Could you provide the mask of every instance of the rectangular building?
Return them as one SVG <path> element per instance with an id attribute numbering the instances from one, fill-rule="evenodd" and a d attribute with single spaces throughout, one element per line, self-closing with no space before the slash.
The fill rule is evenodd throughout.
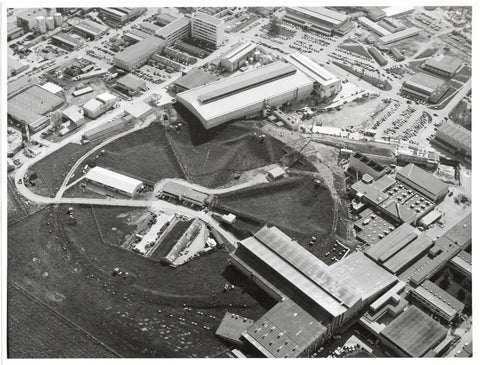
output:
<path id="1" fill-rule="evenodd" d="M 151 35 L 155 35 L 155 31 L 156 32 L 161 29 L 161 27 L 152 23 L 147 22 L 143 22 L 139 24 L 139 28 L 141 31 Z"/>
<path id="2" fill-rule="evenodd" d="M 466 156 L 471 157 L 472 144 L 472 140 L 471 131 L 470 131 L 463 127 L 450 121 L 444 121 L 438 128 L 436 132 L 435 139 L 436 141 L 440 141 L 441 144 L 444 144 L 455 153 L 463 154 Z"/>
<path id="3" fill-rule="evenodd" d="M 372 47 L 368 47 L 368 51 L 381 67 L 387 65 L 388 62 L 376 48 Z"/>
<path id="4" fill-rule="evenodd" d="M 448 322 L 454 320 L 457 316 L 461 314 L 464 308 L 464 304 L 447 292 L 429 280 L 426 280 L 412 292 L 412 297 L 420 304 L 434 314 L 439 316 Z"/>
<path id="5" fill-rule="evenodd" d="M 431 349 L 440 343 L 447 336 L 447 329 L 416 307 L 411 306 L 386 326 L 380 333 L 381 335 L 398 355 L 402 357 L 420 357 L 424 355 Z"/>
<path id="6" fill-rule="evenodd" d="M 241 339 L 242 333 L 254 324 L 253 320 L 227 311 L 218 328 L 215 333 L 215 335 L 226 341 L 238 346 L 244 345 Z"/>
<path id="7" fill-rule="evenodd" d="M 82 107 L 86 115 L 90 118 L 95 119 L 99 116 L 103 114 L 110 109 L 115 105 L 117 99 L 114 95 L 107 93 L 103 93 L 98 95 L 95 99 L 90 100 Z"/>
<path id="8" fill-rule="evenodd" d="M 348 22 L 349 18 L 347 15 L 322 7 L 286 7 L 286 14 L 283 18 L 283 20 L 313 31 L 324 34 L 330 35 L 334 34 L 336 29 L 341 27 L 344 24 Z"/>
<path id="9" fill-rule="evenodd" d="M 191 18 L 191 35 L 193 39 L 202 41 L 207 43 L 217 48 L 223 43 L 224 39 L 224 34 L 225 24 L 224 20 L 215 17 L 199 11 L 196 11 Z"/>
<path id="10" fill-rule="evenodd" d="M 380 38 L 380 42 L 384 45 L 390 44 L 395 42 L 409 38 L 420 34 L 421 30 L 421 29 L 415 27 L 411 27 L 401 31 L 384 36 Z"/>
<path id="11" fill-rule="evenodd" d="M 443 55 L 441 58 L 435 57 L 437 58 L 431 58 L 425 61 L 423 65 L 424 69 L 440 76 L 445 77 L 452 78 L 456 74 L 463 64 L 459 58 L 451 56 L 447 56 Z"/>
<path id="12" fill-rule="evenodd" d="M 73 26 L 75 32 L 86 38 L 90 40 L 96 40 L 102 36 L 108 31 L 108 27 L 93 21 L 86 19 Z"/>
<path id="13" fill-rule="evenodd" d="M 126 94 L 130 95 L 134 95 L 138 94 L 141 90 L 145 90 L 146 86 L 146 82 L 143 80 L 137 77 L 135 77 L 129 74 L 126 75 L 118 79 L 116 83 L 116 87 Z"/>
<path id="14" fill-rule="evenodd" d="M 73 36 L 67 33 L 63 32 L 59 32 L 51 37 L 51 42 L 55 45 L 68 50 L 71 51 L 78 49 L 83 43 L 78 36 Z"/>
<path id="15" fill-rule="evenodd" d="M 283 62 L 279 61 L 247 72 L 221 80 L 177 94 L 177 100 L 187 107 L 190 111 L 198 117 L 206 129 L 212 128 L 230 120 L 256 116 L 267 106 L 278 106 L 293 100 L 303 99 L 309 96 L 313 90 L 313 83 L 311 79 L 291 65 Z"/>
<path id="16" fill-rule="evenodd" d="M 358 152 L 356 152 L 350 156 L 349 163 L 349 168 L 357 172 L 361 175 L 367 174 L 376 179 L 377 179 L 386 174 L 387 170 L 386 166 L 380 164 L 366 156 Z"/>
<path id="17" fill-rule="evenodd" d="M 8 23 L 7 26 L 7 42 L 16 39 L 20 37 L 24 34 L 24 29 L 16 24 L 17 23 Z"/>
<path id="18" fill-rule="evenodd" d="M 448 192 L 448 185 L 443 182 L 431 174 L 413 164 L 409 164 L 397 172 L 396 177 L 397 180 L 402 182 L 419 192 L 435 202 L 437 202 L 445 197 Z"/>
<path id="19" fill-rule="evenodd" d="M 98 166 L 95 166 L 88 171 L 85 176 L 87 180 L 96 184 L 102 186 L 130 197 L 134 197 L 138 192 L 143 185 L 142 181 L 138 180 Z"/>
<path id="20" fill-rule="evenodd" d="M 360 24 L 369 30 L 372 31 L 378 35 L 382 37 L 391 34 L 391 32 L 386 29 L 382 27 L 376 23 L 365 17 L 359 17 L 357 20 L 359 24 Z"/>
<path id="21" fill-rule="evenodd" d="M 248 41 L 240 44 L 236 46 L 224 55 L 221 59 L 221 65 L 228 71 L 232 72 L 236 70 L 240 67 L 240 63 L 244 61 L 254 53 L 257 47 L 254 43 Z"/>
<path id="22" fill-rule="evenodd" d="M 444 83 L 444 81 L 436 77 L 421 72 L 415 74 L 402 84 L 401 91 L 405 92 L 421 99 L 428 100 L 433 97 L 437 90 L 441 88 Z"/>
<path id="23" fill-rule="evenodd" d="M 151 56 L 161 50 L 165 45 L 165 41 L 160 39 L 157 37 L 150 37 L 128 47 L 113 57 L 114 65 L 120 68 L 125 70 L 130 71 L 139 67 L 145 64 Z"/>
<path id="24" fill-rule="evenodd" d="M 111 133 L 116 132 L 128 127 L 132 124 L 131 121 L 124 118 L 119 118 L 107 122 L 101 125 L 94 128 L 88 130 L 83 133 L 83 138 L 87 140 L 92 140 L 103 137 Z"/>
<path id="25" fill-rule="evenodd" d="M 342 88 L 342 84 L 340 79 L 314 61 L 310 58 L 300 53 L 294 53 L 284 57 L 285 60 L 290 63 L 314 81 L 314 90 L 321 99 L 330 97 L 340 92 Z"/>
<path id="26" fill-rule="evenodd" d="M 190 19 L 186 17 L 182 17 L 175 20 L 159 29 L 155 32 L 155 36 L 158 37 L 166 42 L 166 45 L 170 45 L 174 43 L 178 40 L 182 40 L 191 36 L 191 30 Z"/>
<path id="27" fill-rule="evenodd" d="M 207 71 L 202 68 L 194 68 L 183 76 L 175 80 L 175 91 L 178 93 L 211 83 L 219 80 L 221 78 L 211 71 Z"/>
<path id="28" fill-rule="evenodd" d="M 37 85 L 34 85 L 22 92 L 10 98 L 7 104 L 7 111 L 10 121 L 21 127 L 25 126 L 29 128 L 31 133 L 35 133 L 48 126 L 50 122 L 50 119 L 47 115 L 51 112 L 59 108 L 64 102 L 64 98 L 54 94 Z"/>

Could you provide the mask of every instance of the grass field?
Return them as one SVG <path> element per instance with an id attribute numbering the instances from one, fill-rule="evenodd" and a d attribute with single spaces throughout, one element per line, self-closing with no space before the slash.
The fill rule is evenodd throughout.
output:
<path id="1" fill-rule="evenodd" d="M 333 219 L 333 204 L 331 195 L 328 189 L 319 188 L 315 189 L 311 177 L 306 175 L 282 179 L 277 182 L 244 189 L 234 193 L 225 194 L 218 197 L 218 207 L 230 211 L 239 211 L 259 220 L 278 227 L 297 239 L 303 246 L 307 247 L 311 236 L 325 237 L 331 234 Z"/>
<path id="2" fill-rule="evenodd" d="M 28 171 L 36 171 L 38 176 L 37 180 L 41 181 L 43 179 L 48 188 L 49 196 L 53 197 L 60 187 L 69 170 L 82 155 L 86 153 L 97 144 L 102 141 L 95 141 L 97 142 L 84 145 L 73 143 L 68 144 L 37 162 Z"/>
<path id="3" fill-rule="evenodd" d="M 147 182 L 154 183 L 166 177 L 176 177 L 180 178 L 184 177 L 182 171 L 177 162 L 167 141 L 165 133 L 165 129 L 160 123 L 154 123 L 146 128 L 129 134 L 114 141 L 103 148 L 105 152 L 96 159 L 94 154 L 86 160 L 86 163 L 93 163 L 99 166 L 112 169 L 116 171 L 136 178 Z"/>
<path id="4" fill-rule="evenodd" d="M 200 357 L 211 356 L 227 349 L 227 345 L 213 334 L 227 310 L 257 320 L 268 308 L 248 293 L 257 290 L 249 284 L 224 293 L 223 288 L 227 282 L 226 273 L 230 272 L 227 252 L 219 251 L 200 257 L 186 265 L 173 269 L 123 249 L 104 244 L 97 229 L 91 208 L 87 206 L 73 206 L 77 224 L 67 225 L 67 206 L 62 205 L 57 208 L 52 206 L 26 218 L 22 223 L 11 225 L 8 234 L 8 280 L 48 305 L 84 331 L 124 357 Z M 57 329 L 59 335 L 70 336 L 69 329 L 62 329 L 54 319 L 37 329 L 35 336 L 40 339 Z M 19 345 L 9 350 L 17 356 L 28 357 L 36 356 L 43 347 L 38 342 L 31 342 L 27 348 Z M 52 352 L 73 356 L 77 353 L 60 343 L 51 343 Z M 115 266 L 130 274 L 125 281 L 120 276 L 111 276 Z M 22 333 L 10 332 L 10 344 L 20 344 Z M 184 310 L 184 304 L 194 308 L 192 312 Z M 14 312 L 9 312 L 9 322 L 13 320 Z"/>
<path id="5" fill-rule="evenodd" d="M 195 121 L 193 116 L 181 106 L 177 106 L 178 112 L 178 121 L 183 121 L 184 128 L 177 132 L 169 132 L 168 138 L 176 155 L 187 172 L 189 178 L 194 182 L 207 187 L 218 187 L 226 184 L 232 180 L 234 174 L 239 171 L 244 171 L 253 169 L 277 162 L 283 155 L 283 143 L 267 135 L 262 142 L 254 136 L 255 128 L 254 122 L 244 122 L 228 123 L 216 128 L 207 131 Z"/>
<path id="6" fill-rule="evenodd" d="M 118 357 L 115 353 L 102 346 L 99 342 L 89 336 L 69 321 L 47 306 L 13 284 L 9 282 L 7 291 L 8 321 L 7 327 L 8 345 L 7 349 L 9 358 L 105 358 Z"/>

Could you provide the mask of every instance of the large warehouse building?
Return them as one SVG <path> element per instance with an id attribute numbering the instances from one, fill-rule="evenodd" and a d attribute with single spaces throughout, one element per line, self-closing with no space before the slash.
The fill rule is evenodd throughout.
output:
<path id="1" fill-rule="evenodd" d="M 431 72 L 443 77 L 451 78 L 456 74 L 463 64 L 461 60 L 455 57 L 451 56 L 445 56 L 445 55 L 440 58 L 437 57 L 426 60 L 423 66 L 424 69 Z"/>
<path id="2" fill-rule="evenodd" d="M 341 80 L 325 69 L 308 57 L 300 53 L 296 53 L 285 56 L 285 60 L 290 63 L 314 81 L 314 90 L 320 98 L 328 98 L 340 92 L 342 88 Z"/>
<path id="3" fill-rule="evenodd" d="M 397 172 L 396 177 L 397 180 L 406 184 L 435 202 L 437 202 L 443 198 L 448 192 L 448 185 L 443 182 L 431 174 L 413 164 L 409 164 Z"/>
<path id="4" fill-rule="evenodd" d="M 130 71 L 141 66 L 145 64 L 152 55 L 156 53 L 164 47 L 165 47 L 166 43 L 165 41 L 157 37 L 149 37 L 137 43 L 128 47 L 113 57 L 114 65 L 120 68 L 125 70 Z"/>
<path id="5" fill-rule="evenodd" d="M 245 339 L 267 357 L 297 357 L 310 352 L 325 341 L 336 330 L 377 297 L 395 283 L 396 278 L 359 252 L 355 253 L 329 267 L 275 227 L 264 227 L 253 235 L 239 242 L 236 250 L 231 256 L 233 265 L 280 303 L 275 306 L 244 333 Z M 276 341 L 274 347 L 262 332 L 262 325 L 278 332 L 286 341 L 288 337 L 292 342 L 287 344 Z M 304 338 L 298 337 L 298 332 L 306 324 Z M 292 306 L 299 309 L 289 310 L 290 315 L 286 314 L 285 309 Z M 298 319 L 293 313 L 298 313 Z"/>
<path id="6" fill-rule="evenodd" d="M 449 121 L 442 123 L 438 128 L 436 132 L 435 141 L 438 141 L 442 144 L 447 146 L 452 152 L 464 154 L 469 157 L 471 157 L 471 149 L 472 139 L 471 132 L 465 128 L 459 125 Z"/>
<path id="7" fill-rule="evenodd" d="M 424 100 L 429 100 L 434 101 L 439 99 L 448 89 L 443 80 L 440 79 L 422 72 L 415 74 L 403 83 L 402 86 L 401 91 L 405 93 Z"/>
<path id="8" fill-rule="evenodd" d="M 348 22 L 349 18 L 347 15 L 322 7 L 294 7 L 290 8 L 286 7 L 286 14 L 283 18 L 283 20 L 299 26 L 304 27 L 323 34 L 332 35 L 343 25 Z"/>
<path id="9" fill-rule="evenodd" d="M 91 182 L 101 186 L 131 197 L 135 196 L 143 185 L 142 181 L 132 178 L 98 166 L 97 166 L 90 169 L 85 176 L 86 179 Z"/>
<path id="10" fill-rule="evenodd" d="M 308 97 L 313 92 L 313 83 L 311 79 L 290 64 L 279 61 L 245 73 L 221 80 L 177 94 L 177 99 L 199 118 L 206 129 L 212 128 L 230 120 L 247 117 L 252 117 L 258 114 L 267 106 L 279 106 L 289 101 Z"/>
<path id="11" fill-rule="evenodd" d="M 28 127 L 30 132 L 35 133 L 48 126 L 50 122 L 50 119 L 47 114 L 59 108 L 64 102 L 64 98 L 56 95 L 37 85 L 34 85 L 13 97 L 8 100 L 7 112 L 11 122 L 21 127 L 26 126 Z"/>

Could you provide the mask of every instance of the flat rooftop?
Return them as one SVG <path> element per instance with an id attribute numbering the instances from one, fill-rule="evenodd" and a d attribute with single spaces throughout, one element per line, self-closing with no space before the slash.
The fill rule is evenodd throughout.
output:
<path id="1" fill-rule="evenodd" d="M 154 54 L 157 50 L 165 45 L 165 41 L 157 37 L 153 36 L 149 36 L 149 37 L 130 46 L 126 48 L 113 57 L 126 63 L 133 62 L 138 59 L 142 57 L 142 55 L 149 55 Z"/>
<path id="2" fill-rule="evenodd" d="M 117 80 L 117 84 L 124 87 L 128 89 L 135 90 L 145 87 L 145 81 L 139 78 L 129 74 L 127 74 Z"/>
<path id="3" fill-rule="evenodd" d="M 329 85 L 335 82 L 339 81 L 339 79 L 331 73 L 308 57 L 300 53 L 294 53 L 284 57 L 284 59 L 296 67 L 308 76 L 322 85 Z"/>
<path id="4" fill-rule="evenodd" d="M 454 316 L 462 311 L 464 307 L 464 304 L 447 292 L 434 283 L 429 280 L 426 280 L 419 286 L 415 289 L 415 293 L 433 306 L 441 310 L 450 317 Z"/>
<path id="5" fill-rule="evenodd" d="M 80 22 L 76 25 L 74 25 L 74 28 L 96 35 L 104 32 L 109 28 L 105 26 L 96 22 L 86 19 Z"/>
<path id="6" fill-rule="evenodd" d="M 436 77 L 420 72 L 415 74 L 408 80 L 404 82 L 404 86 L 416 88 L 423 90 L 430 94 L 431 94 L 439 87 L 444 83 L 444 81 Z"/>
<path id="7" fill-rule="evenodd" d="M 445 56 L 439 57 L 431 58 L 425 61 L 425 65 L 436 69 L 442 71 L 449 73 L 453 73 L 457 71 L 463 64 L 461 60 L 455 57 L 451 56 Z"/>
<path id="8" fill-rule="evenodd" d="M 175 81 L 175 85 L 188 90 L 201 86 L 217 81 L 221 78 L 211 71 L 206 71 L 205 69 L 194 68 L 186 74 Z"/>
<path id="9" fill-rule="evenodd" d="M 411 306 L 404 312 L 398 316 L 379 333 L 382 335 L 407 354 L 412 357 L 421 357 L 443 339 L 447 333 L 447 329 L 437 322 L 415 306 Z"/>
<path id="10" fill-rule="evenodd" d="M 436 136 L 441 139 L 445 139 L 449 143 L 456 143 L 463 147 L 466 150 L 471 153 L 472 136 L 470 131 L 463 127 L 450 121 L 446 121 L 441 124 L 438 128 Z"/>
<path id="11" fill-rule="evenodd" d="M 344 14 L 328 9 L 324 7 L 293 7 L 292 9 L 298 12 L 302 12 L 305 16 L 320 20 L 324 22 L 330 23 L 334 25 L 338 25 L 342 23 L 348 19 L 348 16 Z"/>
<path id="12" fill-rule="evenodd" d="M 396 253 L 418 237 L 419 231 L 417 230 L 408 223 L 404 223 L 399 227 L 395 230 L 384 237 L 384 238 L 374 245 L 368 248 L 365 252 L 366 255 L 372 259 L 381 263 L 383 263 L 386 261 Z"/>
<path id="13" fill-rule="evenodd" d="M 190 25 L 190 19 L 186 17 L 182 17 L 174 20 L 169 23 L 156 31 L 155 34 L 158 37 L 165 39 L 170 35 Z"/>
<path id="14" fill-rule="evenodd" d="M 414 164 L 410 164 L 400 169 L 397 173 L 397 180 L 399 176 L 412 183 L 418 186 L 423 187 L 426 191 L 435 196 L 439 194 L 448 189 L 448 185 L 437 178 L 432 174 L 418 167 Z"/>
<path id="15" fill-rule="evenodd" d="M 224 23 L 224 20 L 222 19 L 216 18 L 216 17 L 205 13 L 200 11 L 198 11 L 193 15 L 192 19 L 198 19 L 202 21 L 216 26 L 220 25 Z"/>
<path id="16" fill-rule="evenodd" d="M 411 27 L 398 32 L 393 33 L 382 37 L 380 39 L 381 42 L 385 44 L 393 43 L 393 42 L 414 36 L 420 33 L 420 29 L 416 27 Z"/>
<path id="17" fill-rule="evenodd" d="M 272 358 L 293 358 L 297 357 L 327 331 L 327 328 L 317 321 L 312 316 L 291 300 L 287 299 L 278 303 L 243 333 L 243 336 L 254 346 L 267 357 Z"/>
<path id="18" fill-rule="evenodd" d="M 471 213 L 470 213 L 451 228 L 442 236 L 459 246 L 463 248 L 471 242 L 472 238 L 472 217 Z"/>
<path id="19" fill-rule="evenodd" d="M 398 274 L 399 273 L 416 259 L 427 251 L 433 244 L 433 242 L 431 238 L 425 234 L 422 233 L 414 240 L 409 244 L 400 250 L 387 260 L 383 265 L 386 269 L 394 274 Z"/>
<path id="20" fill-rule="evenodd" d="M 234 342 L 240 342 L 241 340 L 242 333 L 254 324 L 253 320 L 227 311 L 218 328 L 215 334 L 220 337 Z"/>
<path id="21" fill-rule="evenodd" d="M 9 115 L 13 118 L 19 121 L 24 121 L 27 125 L 32 123 L 39 119 L 40 117 L 57 108 L 64 103 L 64 99 L 61 97 L 56 95 L 37 85 L 35 85 L 8 100 L 7 110 Z"/>

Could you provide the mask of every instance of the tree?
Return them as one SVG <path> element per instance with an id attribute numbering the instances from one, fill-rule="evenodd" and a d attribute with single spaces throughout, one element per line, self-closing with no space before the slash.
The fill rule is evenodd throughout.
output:
<path id="1" fill-rule="evenodd" d="M 440 288 L 441 288 L 444 290 L 448 289 L 451 283 L 451 273 L 449 269 L 448 268 L 445 272 L 443 277 L 439 284 Z"/>
<path id="2" fill-rule="evenodd" d="M 279 35 L 281 26 L 280 28 L 279 20 L 277 16 L 272 16 L 270 21 L 269 28 L 269 33 L 273 34 L 274 35 Z"/>
<path id="3" fill-rule="evenodd" d="M 462 288 L 460 288 L 457 293 L 457 299 L 461 301 L 465 301 L 464 300 L 466 297 L 466 293 L 464 289 Z"/>

